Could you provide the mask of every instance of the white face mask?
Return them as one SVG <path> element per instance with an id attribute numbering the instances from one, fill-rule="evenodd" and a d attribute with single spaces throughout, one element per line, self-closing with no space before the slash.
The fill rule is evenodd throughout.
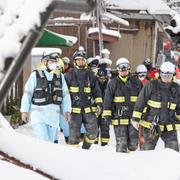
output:
<path id="1" fill-rule="evenodd" d="M 57 63 L 51 63 L 53 64 L 48 64 L 48 68 L 51 70 L 54 70 L 58 68 L 58 67 Z"/>

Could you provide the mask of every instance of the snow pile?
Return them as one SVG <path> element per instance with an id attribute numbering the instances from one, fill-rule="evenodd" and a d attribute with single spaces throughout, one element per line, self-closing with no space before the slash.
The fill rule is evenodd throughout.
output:
<path id="1" fill-rule="evenodd" d="M 40 169 L 49 174 L 57 178 L 67 180 L 72 180 L 76 179 L 81 180 L 101 180 L 99 179 L 108 180 L 117 180 L 121 179 L 126 180 L 157 180 L 161 179 L 166 180 L 180 180 L 179 162 L 180 164 L 180 154 L 170 149 L 164 149 L 161 143 L 158 146 L 157 150 L 151 151 L 140 151 L 132 152 L 127 154 L 123 153 L 115 153 L 115 140 L 111 129 L 111 141 L 108 146 L 104 147 L 97 145 L 92 146 L 91 150 L 84 150 L 80 148 L 73 148 L 67 145 L 64 145 L 64 142 L 60 141 L 60 144 L 55 144 L 46 142 L 30 137 L 21 134 L 16 132 L 8 132 L 5 130 L 0 129 L 0 149 L 9 154 L 13 156 L 17 157 L 28 164 L 32 164 L 34 168 Z M 30 136 L 31 136 L 29 128 L 27 132 L 28 125 L 26 125 L 19 130 L 20 132 L 25 133 Z M 0 172 L 0 179 L 4 179 Z M 24 174 L 24 178 L 27 179 L 26 177 Z"/>
<path id="2" fill-rule="evenodd" d="M 19 167 L 7 162 L 0 160 L 0 170 L 1 168 L 0 179 L 3 180 L 13 180 L 11 179 L 18 180 L 24 180 L 22 179 L 31 180 L 48 180 L 48 179 L 32 171 L 22 168 Z"/>
<path id="3" fill-rule="evenodd" d="M 13 131 L 13 129 L 10 125 L 8 121 L 4 118 L 4 117 L 0 112 L 0 128 L 3 128 L 10 131 Z"/>
<path id="4" fill-rule="evenodd" d="M 172 30 L 172 33 L 176 34 L 180 33 L 180 14 L 178 14 L 174 16 L 171 21 L 174 21 L 174 25 L 172 26 L 170 25 L 165 28 L 166 29 L 170 30 L 171 32 Z"/>
<path id="5" fill-rule="evenodd" d="M 19 51 L 21 46 L 21 41 L 30 31 L 30 30 L 35 28 L 35 26 L 40 26 L 40 13 L 44 12 L 48 6 L 52 1 L 53 0 L 38 0 L 34 6 L 34 2 L 33 4 L 31 0 L 7 0 L 5 1 L 1 0 L 0 3 L 0 50 L 1 48 L 0 55 L 0 70 L 1 72 L 4 68 L 4 60 L 9 57 L 15 57 Z"/>

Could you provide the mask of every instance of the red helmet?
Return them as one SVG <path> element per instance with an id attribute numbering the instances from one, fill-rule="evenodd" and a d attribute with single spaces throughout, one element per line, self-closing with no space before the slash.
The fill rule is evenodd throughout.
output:
<path id="1" fill-rule="evenodd" d="M 171 48 L 171 42 L 169 40 L 165 40 L 163 43 L 163 49 L 166 50 L 170 50 Z"/>

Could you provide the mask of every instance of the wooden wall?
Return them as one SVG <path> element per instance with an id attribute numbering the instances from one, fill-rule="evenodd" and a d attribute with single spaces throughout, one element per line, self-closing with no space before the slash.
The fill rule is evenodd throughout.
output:
<path id="1" fill-rule="evenodd" d="M 150 58 L 151 60 L 153 53 L 153 44 L 155 36 L 154 35 L 155 28 L 154 27 L 154 22 L 150 21 L 137 21 L 135 22 L 130 22 L 130 28 L 135 29 L 140 29 L 137 31 L 132 32 L 130 31 L 120 31 L 121 35 L 121 37 L 118 42 L 112 43 L 107 43 L 106 42 L 105 47 L 110 50 L 111 54 L 110 56 L 113 61 L 113 65 L 114 65 L 117 59 L 121 57 L 126 57 L 131 62 L 132 70 L 134 71 L 137 65 L 142 63 L 145 58 Z"/>
<path id="2" fill-rule="evenodd" d="M 155 22 L 150 20 L 131 20 L 129 21 L 130 25 L 129 29 L 140 29 L 137 31 L 120 30 L 120 32 L 122 37 L 117 42 L 111 43 L 104 43 L 104 48 L 105 48 L 109 49 L 111 53 L 110 57 L 113 61 L 113 65 L 115 65 L 116 60 L 120 57 L 125 57 L 129 59 L 131 63 L 132 67 L 133 72 L 134 71 L 137 65 L 141 63 L 142 63 L 145 58 L 149 58 L 151 59 L 153 58 L 154 48 L 154 41 L 156 44 L 155 29 Z M 60 47 L 62 50 L 62 54 L 63 56 L 67 56 L 71 58 L 75 50 L 81 45 L 85 47 L 86 47 L 88 53 L 88 57 L 93 56 L 93 41 L 87 38 L 87 29 L 92 25 L 88 24 L 78 24 L 80 25 L 72 26 L 50 26 L 47 28 L 58 33 L 75 36 L 79 38 L 77 44 L 71 47 Z M 62 16 L 67 17 L 65 16 L 73 17 L 71 16 L 78 17 L 80 16 L 77 14 L 73 14 L 61 13 L 55 12 L 54 17 Z M 95 54 L 98 55 L 99 53 L 98 41 L 95 41 Z M 117 28 L 118 26 L 119 25 L 113 23 L 108 25 L 109 26 Z"/>

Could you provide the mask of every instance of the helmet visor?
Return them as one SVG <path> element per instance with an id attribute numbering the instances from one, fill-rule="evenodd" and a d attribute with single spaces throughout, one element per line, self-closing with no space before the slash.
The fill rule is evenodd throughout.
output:
<path id="1" fill-rule="evenodd" d="M 86 52 L 84 51 L 77 51 L 79 52 L 75 52 L 74 57 L 75 60 L 81 58 L 86 58 Z"/>
<path id="2" fill-rule="evenodd" d="M 140 72 L 142 73 L 138 73 L 138 77 L 141 78 L 142 77 L 146 77 L 147 75 L 147 73 L 145 72 Z"/>
<path id="3" fill-rule="evenodd" d="M 59 57 L 60 59 L 60 54 L 58 53 L 53 53 L 43 56 L 43 60 L 49 60 L 54 61 L 58 61 Z"/>
<path id="4" fill-rule="evenodd" d="M 160 72 L 160 77 L 164 79 L 172 79 L 173 77 L 173 73 L 169 72 Z"/>
<path id="5" fill-rule="evenodd" d="M 130 70 L 130 65 L 127 63 L 122 63 L 118 65 L 117 68 L 118 71 L 126 71 Z"/>
<path id="6" fill-rule="evenodd" d="M 100 60 L 96 59 L 94 60 L 89 64 L 92 66 L 98 66 L 99 62 L 99 61 Z"/>

